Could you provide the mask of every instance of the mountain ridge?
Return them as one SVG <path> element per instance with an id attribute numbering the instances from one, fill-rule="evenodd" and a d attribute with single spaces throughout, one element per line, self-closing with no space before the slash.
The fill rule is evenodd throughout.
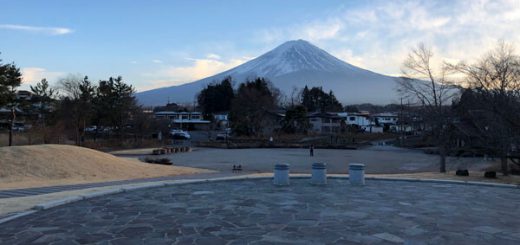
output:
<path id="1" fill-rule="evenodd" d="M 166 104 L 168 100 L 181 103 L 190 103 L 194 101 L 196 94 L 208 84 L 222 79 L 229 76 L 235 81 L 240 83 L 258 77 L 263 77 L 268 79 L 284 93 L 289 94 L 295 88 L 300 89 L 306 86 L 320 86 L 327 90 L 333 90 L 340 102 L 349 104 L 358 103 L 388 104 L 392 102 L 397 98 L 393 87 L 395 78 L 377 73 L 357 67 L 339 59 L 309 42 L 300 39 L 286 42 L 252 60 L 238 66 L 206 78 L 180 85 L 160 88 L 137 93 L 138 102 L 145 105 L 161 105 Z"/>

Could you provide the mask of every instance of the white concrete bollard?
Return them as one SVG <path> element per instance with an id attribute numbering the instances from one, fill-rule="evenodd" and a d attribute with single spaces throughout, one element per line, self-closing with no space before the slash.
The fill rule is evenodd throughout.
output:
<path id="1" fill-rule="evenodd" d="M 311 183 L 315 185 L 326 185 L 327 183 L 327 174 L 326 163 L 313 163 L 312 166 L 312 170 Z"/>
<path id="2" fill-rule="evenodd" d="M 274 168 L 274 176 L 273 181 L 274 185 L 278 185 L 281 186 L 285 185 L 289 185 L 289 164 L 281 163 L 283 164 L 276 164 Z"/>
<path id="3" fill-rule="evenodd" d="M 365 185 L 365 181 L 364 172 L 365 165 L 360 163 L 352 163 L 350 164 L 349 165 L 349 180 L 352 186 L 353 185 L 360 186 Z"/>

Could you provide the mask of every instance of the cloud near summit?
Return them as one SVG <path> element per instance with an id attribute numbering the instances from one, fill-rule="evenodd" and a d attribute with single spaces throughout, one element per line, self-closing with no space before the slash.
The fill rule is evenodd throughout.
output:
<path id="1" fill-rule="evenodd" d="M 238 58 L 224 59 L 219 55 L 211 53 L 204 58 L 187 58 L 191 63 L 187 65 L 179 66 L 166 65 L 155 72 L 150 74 L 143 74 L 146 76 L 160 77 L 157 79 L 153 79 L 149 80 L 148 84 L 149 85 L 137 88 L 141 91 L 165 86 L 170 86 L 179 85 L 197 80 L 216 74 L 244 63 L 251 59 L 246 57 Z"/>
<path id="2" fill-rule="evenodd" d="M 266 43 L 274 44 L 293 39 L 306 39 L 344 60 L 364 68 L 387 74 L 394 74 L 399 73 L 399 67 L 410 48 L 421 42 L 433 47 L 439 57 L 452 60 L 469 60 L 477 58 L 495 46 L 500 39 L 520 46 L 520 3 L 515 0 L 498 0 L 494 1 L 478 0 L 446 1 L 433 1 L 417 0 L 415 1 L 377 1 L 361 6 L 345 6 L 327 16 L 291 26 L 271 28 L 257 31 L 256 37 Z"/>

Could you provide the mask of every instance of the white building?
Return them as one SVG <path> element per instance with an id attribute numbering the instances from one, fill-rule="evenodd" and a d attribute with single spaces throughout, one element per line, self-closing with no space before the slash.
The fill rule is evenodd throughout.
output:
<path id="1" fill-rule="evenodd" d="M 170 120 L 175 128 L 187 129 L 191 130 L 196 129 L 205 129 L 209 127 L 210 121 L 204 120 L 201 112 L 186 112 L 166 111 L 154 112 L 155 118 L 166 118 Z"/>
<path id="2" fill-rule="evenodd" d="M 311 128 L 313 132 L 326 134 L 331 133 L 336 133 L 340 132 L 341 128 L 341 122 L 343 118 L 342 118 L 335 113 L 312 113 L 307 116 L 312 127 Z"/>
<path id="3" fill-rule="evenodd" d="M 338 116 L 342 117 L 345 121 L 346 125 L 350 125 L 359 127 L 359 129 L 365 131 L 363 132 L 372 133 L 382 133 L 384 128 L 380 126 L 376 126 L 376 124 L 373 117 L 367 112 L 358 112 L 354 113 L 350 112 L 341 112 L 343 113 L 338 113 Z"/>
<path id="4" fill-rule="evenodd" d="M 384 126 L 396 125 L 398 121 L 398 114 L 396 113 L 385 112 L 383 113 L 373 114 L 372 117 L 377 124 Z"/>
<path id="5" fill-rule="evenodd" d="M 357 113 L 341 112 L 343 113 L 338 113 L 338 116 L 342 117 L 345 121 L 346 125 L 355 125 L 361 127 L 359 128 L 364 128 L 373 125 L 373 123 L 371 120 L 369 115 L 365 113 Z"/>

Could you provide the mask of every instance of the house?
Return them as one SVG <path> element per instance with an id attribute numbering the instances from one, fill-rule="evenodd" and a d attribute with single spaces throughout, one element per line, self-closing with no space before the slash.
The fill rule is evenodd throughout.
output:
<path id="1" fill-rule="evenodd" d="M 376 124 L 381 126 L 388 127 L 392 125 L 396 125 L 398 123 L 398 119 L 399 117 L 397 113 L 385 112 L 384 113 L 380 113 L 374 114 L 372 116 L 373 119 Z"/>
<path id="2" fill-rule="evenodd" d="M 282 122 L 284 119 L 286 115 L 285 116 L 285 111 L 280 111 L 266 110 L 264 114 L 263 121 L 264 123 L 262 128 L 263 128 L 261 133 L 265 136 L 269 136 L 276 132 L 280 131 L 282 127 Z"/>
<path id="3" fill-rule="evenodd" d="M 15 106 L 15 113 L 16 117 L 14 121 L 14 125 L 18 128 L 29 128 L 33 125 L 27 122 L 31 121 L 34 121 L 35 117 L 39 116 L 36 114 L 30 114 L 25 112 L 19 108 Z M 0 107 L 0 129 L 9 129 L 11 124 L 12 113 L 11 108 L 5 107 Z"/>
<path id="4" fill-rule="evenodd" d="M 365 128 L 371 125 L 373 125 L 373 123 L 368 113 L 361 113 L 341 112 L 343 113 L 338 113 L 338 116 L 342 117 L 345 121 L 346 125 L 353 125 L 357 126 L 361 128 Z"/>
<path id="5" fill-rule="evenodd" d="M 172 128 L 177 128 L 189 130 L 208 130 L 211 122 L 207 120 L 203 120 L 202 112 L 188 112 L 166 111 L 160 111 L 154 113 L 154 118 L 165 118 L 170 120 Z"/>
<path id="6" fill-rule="evenodd" d="M 346 125 L 353 126 L 364 132 L 373 133 L 382 133 L 383 131 L 383 127 L 377 126 L 376 127 L 375 123 L 368 112 L 363 112 L 349 113 L 345 112 L 343 113 L 339 113 L 337 114 L 343 118 L 344 118 L 345 122 Z"/>
<path id="7" fill-rule="evenodd" d="M 343 121 L 343 117 L 338 116 L 338 113 L 316 112 L 308 114 L 309 121 L 311 125 L 311 130 L 317 133 L 326 134 L 339 133 L 341 130 L 341 126 Z"/>
<path id="8" fill-rule="evenodd" d="M 22 100 L 29 101 L 32 99 L 33 94 L 29 91 L 24 90 L 20 90 L 16 92 L 16 99 L 20 101 Z"/>

